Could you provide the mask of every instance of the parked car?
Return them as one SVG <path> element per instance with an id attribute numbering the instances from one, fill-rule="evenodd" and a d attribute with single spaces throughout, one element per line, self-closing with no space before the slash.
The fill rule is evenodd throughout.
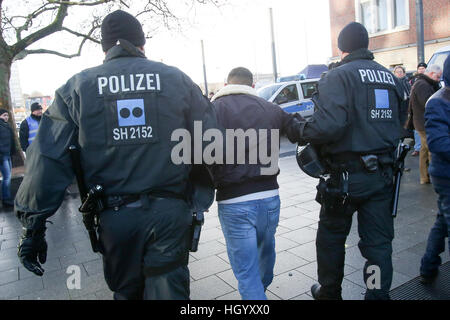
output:
<path id="1" fill-rule="evenodd" d="M 298 113 L 303 117 L 310 117 L 314 112 L 314 105 L 310 98 L 317 89 L 317 84 L 320 79 L 311 79 L 285 82 L 281 83 L 274 83 L 263 87 L 257 90 L 258 96 L 270 102 L 277 104 L 287 112 L 292 113 Z"/>
<path id="2" fill-rule="evenodd" d="M 443 70 L 443 65 L 447 57 L 449 56 L 450 52 L 450 46 L 446 46 L 437 50 L 430 59 L 428 63 L 428 65 L 436 64 L 439 65 Z M 445 85 L 443 81 L 443 79 L 441 76 L 441 84 L 444 88 Z"/>

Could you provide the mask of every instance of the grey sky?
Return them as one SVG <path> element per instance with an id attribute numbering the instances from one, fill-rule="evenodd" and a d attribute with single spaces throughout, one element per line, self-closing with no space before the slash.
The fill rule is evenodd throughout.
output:
<path id="1" fill-rule="evenodd" d="M 245 66 L 254 72 L 263 73 L 272 73 L 272 65 L 269 14 L 269 8 L 273 7 L 277 53 L 278 71 L 283 75 L 298 73 L 308 63 L 327 63 L 327 59 L 331 56 L 328 0 L 229 0 L 229 4 L 219 8 L 200 6 L 189 18 L 190 23 L 186 24 L 181 34 L 174 31 L 161 31 L 145 44 L 147 58 L 179 67 L 197 83 L 203 82 L 200 40 L 204 39 L 208 78 L 208 82 L 223 82 L 229 70 L 237 66 Z M 50 95 L 74 74 L 86 68 L 101 64 L 104 56 L 99 45 L 91 44 L 84 48 L 82 56 L 69 60 L 50 55 L 31 55 L 19 62 L 20 77 L 24 94 L 36 91 Z M 54 44 L 55 39 L 48 39 L 41 44 Z"/>

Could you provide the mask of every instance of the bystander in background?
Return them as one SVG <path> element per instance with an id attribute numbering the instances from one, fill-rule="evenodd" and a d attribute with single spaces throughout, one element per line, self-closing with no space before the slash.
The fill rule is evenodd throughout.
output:
<path id="1" fill-rule="evenodd" d="M 422 62 L 418 64 L 417 69 L 417 70 L 409 80 L 409 82 L 411 88 L 418 78 L 418 74 L 419 75 L 424 73 L 427 67 L 427 63 Z M 414 130 L 414 142 L 415 142 L 412 154 L 410 155 L 414 156 L 418 156 L 421 148 L 421 141 L 420 136 L 417 130 Z"/>
<path id="2" fill-rule="evenodd" d="M 39 124 L 42 117 L 42 112 L 43 108 L 39 103 L 35 102 L 30 107 L 31 111 L 31 115 L 24 120 L 22 122 L 20 126 L 20 132 L 19 134 L 21 147 L 24 152 L 26 152 L 27 148 L 30 146 L 34 139 L 38 130 Z"/>
<path id="3" fill-rule="evenodd" d="M 13 207 L 13 200 L 11 196 L 10 186 L 11 184 L 11 175 L 12 169 L 11 156 L 14 155 L 16 149 L 13 131 L 8 123 L 9 118 L 9 114 L 8 110 L 4 109 L 0 109 L 0 171 L 2 175 L 2 203 L 4 208 Z"/>
<path id="4" fill-rule="evenodd" d="M 425 117 L 425 127 L 429 149 L 432 155 L 432 160 L 429 170 L 433 186 L 438 195 L 438 213 L 436 221 L 429 234 L 426 251 L 421 261 L 420 278 L 421 282 L 426 284 L 431 283 L 438 273 L 438 268 L 442 261 L 439 255 L 445 251 L 445 238 L 449 236 L 450 232 L 450 55 L 444 63 L 444 79 L 445 87 L 441 89 L 430 98 L 426 104 Z"/>
<path id="5" fill-rule="evenodd" d="M 419 133 L 421 144 L 419 159 L 420 183 L 423 184 L 429 184 L 430 180 L 428 172 L 428 166 L 431 161 L 431 155 L 428 149 L 427 140 L 425 130 L 425 121 L 424 117 L 425 109 L 425 105 L 427 101 L 440 87 L 439 81 L 442 74 L 441 68 L 437 65 L 431 65 L 426 70 L 424 74 L 418 74 L 417 79 L 412 88 L 410 98 L 410 108 L 413 114 L 413 122 L 415 130 Z"/>

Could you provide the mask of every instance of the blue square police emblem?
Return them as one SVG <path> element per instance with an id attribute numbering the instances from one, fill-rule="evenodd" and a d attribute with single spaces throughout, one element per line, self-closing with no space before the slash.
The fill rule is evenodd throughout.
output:
<path id="1" fill-rule="evenodd" d="M 146 124 L 146 121 L 144 105 L 144 99 L 128 99 L 126 100 L 117 100 L 117 105 L 118 123 L 120 127 L 131 126 L 142 126 Z"/>

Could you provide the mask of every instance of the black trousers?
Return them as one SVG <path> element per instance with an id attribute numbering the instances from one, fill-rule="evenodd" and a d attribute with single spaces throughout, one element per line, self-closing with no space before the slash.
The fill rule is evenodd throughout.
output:
<path id="1" fill-rule="evenodd" d="M 328 212 L 322 204 L 316 242 L 318 270 L 318 280 L 322 287 L 321 293 L 331 298 L 341 298 L 341 285 L 344 275 L 345 243 L 351 227 L 353 212 L 358 211 L 358 230 L 360 238 L 358 245 L 362 255 L 367 260 L 362 271 L 365 283 L 369 285 L 366 291 L 365 298 L 370 300 L 375 299 L 379 300 L 389 299 L 389 292 L 392 281 L 393 268 L 392 263 L 392 241 L 394 237 L 393 219 L 391 215 L 391 208 L 393 192 L 393 179 L 392 168 L 387 168 L 380 168 L 374 173 L 368 173 L 361 171 L 349 174 L 349 186 L 350 206 L 347 212 Z M 332 175 L 332 179 L 337 179 L 337 176 Z"/>
<path id="2" fill-rule="evenodd" d="M 182 300 L 189 299 L 190 292 L 189 288 L 190 280 L 189 271 L 187 267 L 189 254 L 189 230 L 192 219 L 192 215 L 186 202 L 176 199 L 151 199 L 147 205 L 139 205 L 131 207 L 136 204 L 120 207 L 117 211 L 109 209 L 101 213 L 99 221 L 99 237 L 103 259 L 105 279 L 109 287 L 114 293 L 114 298 L 120 300 Z"/>

